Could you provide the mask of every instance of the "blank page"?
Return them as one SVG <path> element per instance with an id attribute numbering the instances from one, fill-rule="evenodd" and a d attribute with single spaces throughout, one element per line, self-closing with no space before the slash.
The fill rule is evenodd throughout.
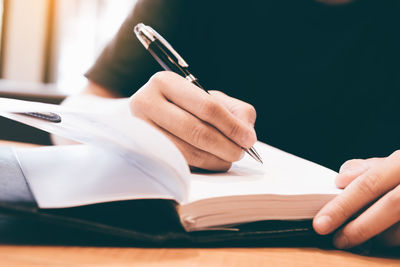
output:
<path id="1" fill-rule="evenodd" d="M 40 208 L 62 208 L 113 201 L 137 199 L 175 199 L 174 195 L 161 184 L 156 182 L 135 166 L 115 155 L 104 150 L 87 145 L 71 145 L 69 146 L 59 146 L 36 148 L 23 148 L 15 150 L 24 174 L 37 203 Z"/>
<path id="2" fill-rule="evenodd" d="M 254 146 L 262 158 L 265 164 L 260 164 L 247 155 L 240 161 L 233 164 L 232 168 L 226 173 L 212 174 L 191 174 L 191 189 L 188 203 L 209 198 L 231 196 L 266 194 L 285 195 L 331 194 L 337 194 L 342 191 L 335 187 L 334 180 L 337 173 L 329 169 L 267 145 L 259 142 Z"/>

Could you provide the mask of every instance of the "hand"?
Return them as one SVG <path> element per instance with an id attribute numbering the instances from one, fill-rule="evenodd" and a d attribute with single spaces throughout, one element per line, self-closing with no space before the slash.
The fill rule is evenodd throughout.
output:
<path id="1" fill-rule="evenodd" d="M 343 164 L 336 179 L 336 185 L 340 188 L 345 188 L 344 191 L 321 209 L 314 219 L 313 225 L 316 232 L 323 235 L 328 234 L 332 232 L 342 225 L 346 224 L 335 234 L 334 241 L 335 246 L 339 248 L 349 248 L 360 244 L 376 236 L 376 240 L 383 245 L 390 246 L 400 246 L 400 149 L 386 158 L 373 158 L 365 160 L 357 159 L 348 161 Z M 351 218 L 355 213 L 359 213 L 356 218 Z"/>
<path id="2" fill-rule="evenodd" d="M 229 169 L 232 162 L 239 160 L 243 155 L 242 147 L 250 148 L 257 140 L 254 128 L 256 116 L 255 110 L 251 105 L 223 94 L 222 92 L 214 91 L 205 92 L 175 73 L 165 71 L 157 73 L 138 91 L 131 98 L 131 110 L 133 115 L 146 121 L 162 131 L 180 150 L 191 167 L 219 171 L 225 171 Z"/>

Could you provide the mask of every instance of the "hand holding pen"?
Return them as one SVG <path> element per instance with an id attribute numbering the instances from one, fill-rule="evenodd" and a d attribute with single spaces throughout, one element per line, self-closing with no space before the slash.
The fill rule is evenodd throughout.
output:
<path id="1" fill-rule="evenodd" d="M 136 93 L 131 97 L 131 109 L 134 115 L 145 120 L 161 130 L 176 144 L 183 154 L 191 167 L 221 171 L 229 169 L 231 163 L 240 159 L 243 155 L 243 147 L 255 158 L 261 160 L 253 149 L 249 149 L 257 140 L 254 128 L 256 116 L 254 108 L 248 104 L 217 91 L 208 91 L 200 90 L 201 86 L 196 79 L 188 70 L 186 63 L 160 35 L 155 38 L 151 39 L 154 35 L 143 36 L 139 34 L 138 37 L 148 50 L 165 69 L 179 73 L 179 75 L 170 71 L 157 73 Z M 142 33 L 136 27 L 136 33 Z M 187 80 L 193 82 L 188 84 Z"/>

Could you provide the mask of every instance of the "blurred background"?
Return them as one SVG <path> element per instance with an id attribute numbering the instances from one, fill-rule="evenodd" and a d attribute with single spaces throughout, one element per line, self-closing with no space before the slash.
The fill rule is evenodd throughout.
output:
<path id="1" fill-rule="evenodd" d="M 104 46 L 114 35 L 136 1 L 132 0 L 0 0 L 0 83 L 0 92 L 18 92 L 32 94 L 61 94 L 66 95 L 79 92 L 84 86 L 86 81 L 83 74 L 92 64 Z"/>
<path id="2" fill-rule="evenodd" d="M 0 0 L 0 97 L 7 97 L 52 103 L 60 103 L 67 95 L 79 93 L 87 83 L 83 75 L 94 62 L 100 52 L 117 31 L 120 25 L 133 7 L 137 0 Z M 47 133 L 4 118 L 0 116 L 0 140 L 8 140 L 41 144 L 51 144 L 50 138 Z"/>

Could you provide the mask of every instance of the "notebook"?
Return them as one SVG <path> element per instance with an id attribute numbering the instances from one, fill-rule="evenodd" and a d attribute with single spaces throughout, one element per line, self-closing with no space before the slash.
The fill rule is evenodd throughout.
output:
<path id="1" fill-rule="evenodd" d="M 263 159 L 263 166 L 246 155 L 240 162 L 234 163 L 229 171 L 224 173 L 191 173 L 184 158 L 177 148 L 163 135 L 151 126 L 129 114 L 127 101 L 116 100 L 120 108 L 113 114 L 90 112 L 53 105 L 8 99 L 0 99 L 0 115 L 79 142 L 77 145 L 44 147 L 40 148 L 20 148 L 13 151 L 34 200 L 38 213 L 65 216 L 65 212 L 72 210 L 94 210 L 90 207 L 102 207 L 119 206 L 123 203 L 140 203 L 145 209 L 147 201 L 150 210 L 154 201 L 165 201 L 174 205 L 170 211 L 186 233 L 203 232 L 236 232 L 236 236 L 240 236 L 241 226 L 259 222 L 286 222 L 285 229 L 310 231 L 310 221 L 322 206 L 342 191 L 333 185 L 337 173 L 329 169 L 260 142 L 256 143 L 255 147 Z M 22 114 L 24 112 L 52 112 L 61 116 L 61 122 L 55 123 Z M 161 212 L 147 210 L 145 214 Z M 306 220 L 308 227 L 300 227 Z M 113 217 L 124 217 L 114 215 L 117 211 L 113 209 Z M 107 226 L 106 222 L 101 222 L 102 226 Z M 120 222 L 116 224 L 120 229 Z"/>

